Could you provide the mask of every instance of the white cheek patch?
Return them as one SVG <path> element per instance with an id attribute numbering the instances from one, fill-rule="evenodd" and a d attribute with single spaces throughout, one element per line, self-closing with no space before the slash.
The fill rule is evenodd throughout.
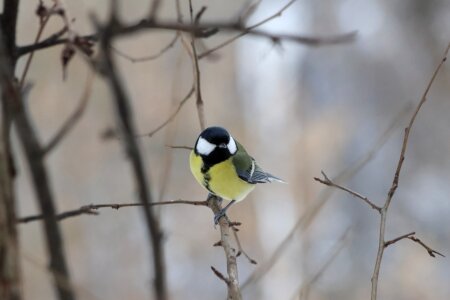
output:
<path id="1" fill-rule="evenodd" d="M 230 135 L 230 139 L 228 145 L 227 143 L 227 147 L 231 155 L 235 154 L 237 151 L 237 147 L 236 143 L 232 137 Z"/>
<path id="2" fill-rule="evenodd" d="M 197 143 L 196 148 L 196 149 L 199 154 L 207 156 L 208 155 L 214 150 L 216 146 L 205 139 L 201 137 L 200 137 Z"/>

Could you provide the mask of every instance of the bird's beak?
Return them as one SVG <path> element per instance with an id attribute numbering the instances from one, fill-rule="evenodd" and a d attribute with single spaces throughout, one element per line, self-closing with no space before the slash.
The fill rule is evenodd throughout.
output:
<path id="1" fill-rule="evenodd" d="M 218 145 L 218 147 L 223 149 L 227 148 L 227 144 L 223 143 L 222 143 Z"/>

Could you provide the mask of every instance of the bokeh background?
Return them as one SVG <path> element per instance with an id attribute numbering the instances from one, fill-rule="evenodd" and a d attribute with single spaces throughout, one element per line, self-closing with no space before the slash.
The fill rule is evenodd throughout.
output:
<path id="1" fill-rule="evenodd" d="M 450 0 L 389 1 L 385 0 L 299 0 L 280 16 L 260 28 L 271 32 L 313 35 L 330 35 L 358 30 L 357 40 L 348 44 L 313 48 L 291 43 L 276 45 L 265 39 L 246 36 L 199 63 L 207 124 L 224 126 L 240 141 L 265 169 L 288 181 L 289 185 L 275 184 L 260 186 L 243 202 L 231 207 L 230 218 L 243 222 L 239 233 L 243 247 L 259 264 L 254 266 L 241 256 L 238 260 L 240 282 L 252 279 L 242 290 L 246 299 L 368 299 L 378 240 L 378 215 L 361 202 L 342 192 L 330 189 L 313 180 L 323 169 L 331 178 L 343 172 L 342 183 L 382 205 L 392 181 L 401 145 L 403 130 L 450 38 Z M 413 231 L 426 243 L 444 254 L 450 254 L 450 100 L 449 67 L 444 65 L 413 128 L 399 187 L 389 212 L 386 233 L 388 239 Z M 150 260 L 145 226 L 140 208 L 126 208 L 118 210 L 103 209 L 98 216 L 82 216 L 61 222 L 70 269 L 80 299 L 147 299 L 152 298 Z M 129 166 L 119 140 L 104 140 L 101 133 L 116 126 L 110 91 L 102 79 L 96 77 L 92 95 L 81 121 L 47 160 L 59 212 L 90 204 L 135 202 L 136 194 Z M 159 212 L 165 236 L 166 261 L 170 299 L 222 299 L 226 293 L 225 285 L 210 270 L 211 264 L 225 273 L 225 261 L 222 249 L 211 247 L 219 238 L 219 230 L 213 227 L 211 211 L 206 208 L 180 205 L 161 207 Z M 137 64 L 116 55 L 132 104 L 139 133 L 149 132 L 166 120 L 192 85 L 192 64 L 180 42 L 158 59 Z M 187 150 L 171 149 L 165 145 L 193 145 L 200 129 L 194 99 L 190 99 L 170 125 L 150 138 L 141 138 L 140 143 L 155 200 L 189 199 L 202 201 L 207 194 L 190 175 Z M 62 45 L 36 53 L 27 79 L 35 85 L 28 99 L 29 110 L 42 140 L 47 142 L 77 105 L 90 69 L 78 56 L 69 64 L 67 80 L 63 81 L 60 60 Z M 417 244 L 405 240 L 387 249 L 382 263 L 379 288 L 379 299 L 450 299 L 450 261 L 446 258 L 432 258 Z M 53 294 L 40 222 L 19 225 L 25 299 L 51 299 Z M 135 58 L 156 53 L 173 38 L 173 32 L 151 31 L 118 40 L 115 47 Z M 108 14 L 109 1 L 66 0 L 67 10 L 75 20 L 74 28 L 82 35 L 93 31 L 89 16 L 91 11 L 103 18 Z M 38 213 L 19 144 L 14 144 L 20 175 L 16 183 L 19 217 Z M 192 1 L 198 10 L 203 4 L 208 7 L 203 19 L 213 21 L 234 21 L 248 1 Z M 19 44 L 30 44 L 35 36 L 39 21 L 34 12 L 39 1 L 21 1 L 18 32 Z M 121 15 L 125 21 L 135 21 L 145 17 L 150 1 L 121 1 Z M 278 11 L 287 2 L 263 0 L 247 23 L 252 24 Z M 175 1 L 163 1 L 160 18 L 176 19 Z M 232 35 L 220 34 L 203 41 L 206 47 L 212 47 Z M 49 35 L 63 26 L 61 20 L 53 18 L 45 32 Z M 184 20 L 189 20 L 187 1 L 182 1 Z M 19 60 L 18 75 L 22 72 L 25 61 Z M 268 262 L 273 262 L 273 267 L 263 272 Z"/>

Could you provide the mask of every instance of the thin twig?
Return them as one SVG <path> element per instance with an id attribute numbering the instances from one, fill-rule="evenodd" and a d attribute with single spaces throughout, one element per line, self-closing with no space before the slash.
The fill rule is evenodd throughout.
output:
<path id="1" fill-rule="evenodd" d="M 174 46 L 179 38 L 179 34 L 177 31 L 174 36 L 172 40 L 164 47 L 156 53 L 151 55 L 140 57 L 133 57 L 123 52 L 112 46 L 110 46 L 116 54 L 128 60 L 133 63 L 137 63 L 142 62 L 154 60 L 160 57 L 169 50 L 174 47 Z"/>
<path id="2" fill-rule="evenodd" d="M 170 21 L 157 21 L 144 19 L 130 25 L 123 25 L 119 24 L 113 28 L 112 34 L 115 36 L 136 34 L 142 31 L 159 29 L 161 30 L 178 31 L 190 33 L 199 38 L 206 38 L 214 34 L 219 30 L 223 31 L 244 33 L 258 37 L 264 38 L 277 43 L 282 41 L 286 41 L 311 46 L 320 46 L 346 43 L 354 40 L 356 36 L 356 31 L 336 35 L 319 37 L 315 36 L 309 36 L 293 34 L 277 34 L 255 29 L 250 30 L 239 23 L 229 22 L 207 22 L 195 24 L 187 24 Z M 56 38 L 52 36 L 37 43 L 18 47 L 16 55 L 21 56 L 31 52 L 66 43 L 68 42 L 68 38 Z M 97 41 L 99 37 L 98 33 L 79 36 L 79 38 L 90 41 Z"/>
<path id="3" fill-rule="evenodd" d="M 81 118 L 85 110 L 88 101 L 90 97 L 95 76 L 93 71 L 90 71 L 88 76 L 84 90 L 79 103 L 77 107 L 70 117 L 67 119 L 59 130 L 55 135 L 42 150 L 44 155 L 46 155 L 52 151 L 62 140 L 70 131 L 76 124 Z"/>
<path id="4" fill-rule="evenodd" d="M 435 250 L 434 250 L 428 246 L 419 239 L 414 236 L 410 236 L 407 238 L 419 244 L 426 249 L 426 250 L 431 257 L 436 257 L 435 254 L 439 255 L 443 257 L 445 257 L 445 255 Z"/>
<path id="5" fill-rule="evenodd" d="M 355 197 L 360 199 L 370 206 L 371 208 L 377 210 L 380 214 L 381 212 L 381 207 L 380 207 L 376 205 L 365 196 L 362 195 L 348 188 L 342 186 L 331 181 L 323 171 L 321 171 L 322 174 L 324 178 L 325 179 L 321 179 L 317 177 L 314 177 L 314 181 L 315 180 L 323 184 L 328 186 L 337 188 L 347 192 Z"/>
<path id="6" fill-rule="evenodd" d="M 167 147 L 174 149 L 180 149 L 193 150 L 193 147 L 187 146 L 181 146 L 167 145 Z"/>
<path id="7" fill-rule="evenodd" d="M 235 228 L 233 228 L 233 233 L 238 247 L 238 251 L 237 256 L 240 256 L 242 253 L 246 257 L 251 264 L 257 264 L 257 261 L 250 257 L 243 248 L 240 241 L 239 237 Z"/>
<path id="8" fill-rule="evenodd" d="M 228 278 L 225 277 L 222 273 L 212 266 L 211 265 L 211 269 L 216 276 L 221 280 L 223 281 L 228 285 L 230 284 Z"/>
<path id="9" fill-rule="evenodd" d="M 405 239 L 409 239 L 419 244 L 424 248 L 425 248 L 428 253 L 431 257 L 436 257 L 435 254 L 445 257 L 443 254 L 433 249 L 421 241 L 419 238 L 415 237 L 416 232 L 411 232 L 406 234 L 405 234 L 394 239 L 385 242 L 384 245 L 385 248 L 401 240 Z"/>
<path id="10" fill-rule="evenodd" d="M 195 90 L 194 86 L 194 84 L 185 96 L 180 102 L 174 112 L 160 125 L 148 133 L 135 135 L 135 137 L 151 137 L 156 133 L 162 129 L 174 119 L 181 110 L 181 109 L 184 105 L 191 97 Z"/>
<path id="11" fill-rule="evenodd" d="M 267 274 L 283 255 L 283 254 L 294 239 L 293 238 L 298 229 L 305 230 L 311 223 L 314 218 L 329 199 L 333 192 L 331 189 L 326 189 L 318 198 L 314 200 L 315 205 L 309 210 L 300 216 L 295 224 L 291 229 L 286 236 L 275 249 L 268 259 L 259 264 L 259 267 L 242 283 L 241 287 L 242 291 L 262 278 Z M 406 113 L 410 111 L 411 106 L 409 104 L 400 110 L 393 118 L 386 130 L 381 133 L 367 153 L 363 155 L 352 165 L 340 172 L 337 176 L 333 178 L 333 182 L 345 182 L 353 177 L 378 154 L 380 150 L 386 143 L 393 134 Z"/>
<path id="12" fill-rule="evenodd" d="M 39 28 L 34 41 L 34 44 L 38 43 L 51 15 L 52 14 L 48 14 L 42 18 L 40 24 L 39 23 Z M 19 86 L 22 87 L 24 83 L 26 77 L 33 58 L 34 54 L 35 51 L 31 51 L 29 55 L 25 65 L 24 70 L 20 79 Z M 43 3 L 41 2 L 40 6 Z"/>
<path id="13" fill-rule="evenodd" d="M 372 282 L 371 295 L 371 300 L 376 300 L 380 269 L 385 247 L 385 232 L 387 213 L 390 204 L 398 186 L 400 174 L 403 164 L 411 130 L 417 115 L 424 103 L 426 102 L 428 93 L 436 77 L 447 58 L 447 55 L 450 49 L 450 42 L 444 52 L 443 56 L 430 79 L 420 100 L 411 118 L 407 127 L 406 127 L 399 159 L 392 183 L 391 187 L 388 192 L 386 200 L 381 210 L 379 234 L 378 249 L 373 273 L 371 281 Z"/>
<path id="14" fill-rule="evenodd" d="M 246 30 L 245 30 L 231 38 L 221 43 L 214 47 L 209 49 L 198 55 L 198 58 L 201 59 L 222 48 L 232 43 L 241 37 L 247 34 L 252 30 L 278 17 L 281 17 L 282 13 L 290 7 L 293 3 L 298 0 L 291 0 L 285 4 L 281 9 L 274 14 L 249 27 L 246 27 Z M 253 5 L 251 5 L 247 11 L 243 16 L 244 20 L 253 12 L 254 8 L 256 8 L 260 1 L 258 1 Z M 243 18 L 239 18 L 239 22 L 242 22 Z"/>
<path id="15" fill-rule="evenodd" d="M 409 237 L 416 234 L 415 232 L 411 232 L 400 236 L 396 238 L 385 242 L 384 245 L 385 248 L 401 240 Z"/>
<path id="16" fill-rule="evenodd" d="M 205 126 L 204 103 L 202 97 L 201 91 L 201 87 L 200 72 L 199 65 L 195 43 L 195 38 L 194 34 L 191 34 L 191 39 L 192 59 L 194 75 L 194 80 L 196 99 L 196 103 L 197 109 L 200 125 L 201 130 L 204 130 L 206 128 Z M 189 0 L 189 4 L 191 23 L 198 24 L 199 19 L 196 19 L 194 23 L 194 21 L 192 4 L 192 0 Z"/>
<path id="17" fill-rule="evenodd" d="M 83 206 L 77 209 L 72 210 L 60 213 L 54 217 L 58 220 L 63 220 L 67 218 L 73 217 L 85 214 L 98 215 L 98 213 L 96 210 L 104 208 L 118 209 L 128 207 L 142 207 L 145 205 L 142 203 L 120 203 L 118 204 L 92 204 Z M 198 206 L 207 206 L 207 201 L 198 201 L 184 200 L 178 199 L 180 200 L 163 201 L 157 202 L 153 202 L 148 205 L 153 206 L 158 206 L 176 204 L 182 204 Z M 17 223 L 27 223 L 33 221 L 41 220 L 45 217 L 41 214 L 37 215 L 29 216 L 17 219 Z"/>

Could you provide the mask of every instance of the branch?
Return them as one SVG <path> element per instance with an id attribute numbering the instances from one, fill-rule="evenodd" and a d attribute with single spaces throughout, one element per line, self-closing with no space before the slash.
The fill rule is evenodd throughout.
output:
<path id="1" fill-rule="evenodd" d="M 207 38 L 219 31 L 228 32 L 239 32 L 267 39 L 277 43 L 284 41 L 302 44 L 308 46 L 320 46 L 347 43 L 353 41 L 356 36 L 356 31 L 352 32 L 324 37 L 298 35 L 290 34 L 276 34 L 260 30 L 245 28 L 241 23 L 225 22 L 214 22 L 191 24 L 186 24 L 170 21 L 157 21 L 144 19 L 130 25 L 116 24 L 112 30 L 111 34 L 115 36 L 120 36 L 136 34 L 146 30 L 160 30 L 179 31 L 189 33 L 198 38 Z M 69 39 L 52 36 L 38 43 L 24 46 L 18 47 L 16 55 L 21 56 L 31 52 L 62 44 L 67 43 Z M 99 37 L 98 33 L 89 34 L 79 37 L 90 42 L 98 41 Z"/>
<path id="2" fill-rule="evenodd" d="M 111 8 L 111 14 L 108 24 L 102 26 L 95 18 L 94 21 L 98 31 L 101 32 L 101 54 L 103 71 L 102 74 L 109 83 L 115 106 L 118 124 L 121 126 L 123 139 L 122 140 L 124 149 L 131 163 L 135 182 L 138 191 L 139 199 L 142 204 L 149 237 L 149 245 L 153 252 L 151 256 L 155 279 L 154 280 L 154 286 L 155 298 L 161 300 L 167 299 L 166 277 L 164 257 L 164 251 L 160 224 L 150 206 L 153 201 L 150 191 L 149 181 L 145 172 L 142 156 L 136 140 L 133 135 L 135 131 L 135 127 L 130 102 L 124 88 L 111 53 L 110 45 L 113 37 L 113 30 L 117 25 L 117 1 L 114 1 Z"/>
<path id="3" fill-rule="evenodd" d="M 443 56 L 430 79 L 420 100 L 411 118 L 407 127 L 406 127 L 399 159 L 392 183 L 391 188 L 390 188 L 384 205 L 381 209 L 379 236 L 378 249 L 372 278 L 371 299 L 373 300 L 377 300 L 377 291 L 380 269 L 386 243 L 384 238 L 385 234 L 387 212 L 389 208 L 390 204 L 398 186 L 400 174 L 403 164 L 411 130 L 418 113 L 425 102 L 426 102 L 428 93 L 436 77 L 447 58 L 447 55 L 450 49 L 450 42 L 444 52 Z"/>
<path id="4" fill-rule="evenodd" d="M 257 263 L 257 261 L 250 257 L 244 250 L 242 246 L 238 235 L 237 232 L 238 231 L 237 228 L 233 227 L 233 232 L 238 248 L 238 252 L 236 255 L 236 257 L 239 257 L 242 253 L 247 258 L 250 263 L 256 265 Z"/>
<path id="5" fill-rule="evenodd" d="M 62 140 L 70 131 L 76 124 L 80 119 L 84 112 L 91 93 L 94 80 L 95 77 L 93 72 L 90 72 L 87 78 L 87 81 L 82 95 L 79 103 L 77 107 L 73 113 L 69 117 L 65 122 L 60 129 L 55 135 L 42 150 L 43 155 L 50 153 Z"/>
<path id="6" fill-rule="evenodd" d="M 291 0 L 284 5 L 281 9 L 274 14 L 260 21 L 253 25 L 248 27 L 242 32 L 210 49 L 198 55 L 198 58 L 201 59 L 222 48 L 232 43 L 241 37 L 247 34 L 252 30 L 278 17 L 281 17 L 282 13 L 290 7 L 293 3 L 298 0 Z M 252 5 L 246 10 L 240 19 L 240 24 L 244 20 L 248 18 L 249 14 L 253 13 L 254 9 L 259 5 L 260 1 L 259 1 Z"/>
<path id="7" fill-rule="evenodd" d="M 264 277 L 280 259 L 292 241 L 297 230 L 305 230 L 309 225 L 330 197 L 332 193 L 332 190 L 327 190 L 327 192 L 321 194 L 318 198 L 313 201 L 315 204 L 310 210 L 302 214 L 286 236 L 275 249 L 271 255 L 245 280 L 241 286 L 242 290 Z M 389 125 L 380 135 L 375 141 L 371 148 L 351 165 L 339 173 L 333 180 L 335 182 L 343 182 L 352 178 L 366 165 L 372 160 L 393 134 L 398 126 L 399 122 L 410 109 L 410 105 L 408 104 L 392 118 L 392 120 Z"/>
<path id="8" fill-rule="evenodd" d="M 416 234 L 414 233 L 416 232 L 411 232 L 406 234 L 405 234 L 396 238 L 385 242 L 384 245 L 385 248 L 401 240 L 409 237 Z"/>
<path id="9" fill-rule="evenodd" d="M 9 101 L 15 115 L 14 121 L 20 142 L 24 150 L 26 160 L 30 170 L 34 189 L 39 206 L 44 219 L 44 223 L 46 242 L 50 258 L 50 268 L 52 272 L 54 283 L 60 300 L 73 300 L 75 298 L 65 257 L 63 240 L 60 228 L 56 220 L 55 215 L 54 197 L 50 187 L 49 177 L 45 165 L 40 144 L 30 120 L 24 109 L 21 97 L 19 96 L 18 87 L 13 86 L 13 82 L 9 82 Z M 60 277 L 64 278 L 65 284 L 61 284 Z"/>
<path id="10" fill-rule="evenodd" d="M 428 246 L 419 239 L 414 236 L 410 236 L 407 238 L 419 244 L 426 249 L 426 250 L 431 257 L 436 257 L 435 254 L 439 255 L 443 257 L 445 257 L 445 255 L 444 255 L 439 252 L 435 250 L 434 250 Z"/>
<path id="11" fill-rule="evenodd" d="M 371 208 L 377 210 L 380 214 L 381 212 L 381 207 L 377 206 L 366 197 L 354 191 L 335 183 L 331 181 L 323 171 L 321 171 L 322 175 L 323 175 L 324 179 L 322 179 L 315 177 L 313 179 L 317 181 L 328 186 L 337 188 L 347 192 L 348 193 L 355 197 L 360 199 L 370 206 Z"/>
<path id="12" fill-rule="evenodd" d="M 198 59 L 197 52 L 195 44 L 195 35 L 191 33 L 191 41 L 190 46 L 191 44 L 192 53 L 191 57 L 193 66 L 194 76 L 195 89 L 196 99 L 196 103 L 197 109 L 200 125 L 201 130 L 204 130 L 206 128 L 204 110 L 204 104 L 201 93 L 201 89 L 200 72 Z M 192 24 L 198 24 L 202 12 L 201 10 L 194 21 L 193 13 L 192 2 L 193 1 L 189 0 L 190 16 Z M 204 13 L 204 8 L 203 11 Z"/>
<path id="13" fill-rule="evenodd" d="M 128 60 L 133 63 L 135 63 L 154 60 L 160 57 L 169 50 L 173 47 L 178 40 L 180 35 L 176 32 L 173 38 L 168 44 L 155 54 L 147 56 L 135 58 L 123 52 L 112 46 L 111 47 L 117 55 L 118 55 Z"/>
<path id="14" fill-rule="evenodd" d="M 409 239 L 419 244 L 424 248 L 425 248 L 428 253 L 431 257 L 436 257 L 435 254 L 445 257 L 443 254 L 435 250 L 434 250 L 421 241 L 419 238 L 415 237 L 416 232 L 412 232 L 405 234 L 394 239 L 385 242 L 384 245 L 385 248 L 401 240 L 405 239 Z"/>
<path id="15" fill-rule="evenodd" d="M 222 246 L 224 250 L 226 258 L 227 270 L 228 277 L 226 279 L 228 290 L 228 294 L 227 299 L 232 300 L 241 300 L 242 298 L 239 286 L 238 272 L 236 258 L 236 251 L 231 247 L 230 238 L 230 225 L 227 219 L 223 217 L 219 219 L 219 223 L 221 234 L 220 246 Z M 215 214 L 219 212 L 221 208 L 219 204 L 219 198 L 210 194 L 207 201 L 209 207 L 213 212 Z"/>
<path id="16" fill-rule="evenodd" d="M 176 109 L 164 122 L 153 130 L 149 132 L 150 133 L 136 135 L 135 137 L 151 137 L 156 133 L 162 129 L 174 119 L 181 110 L 181 109 L 184 105 L 190 98 L 194 92 L 195 89 L 193 85 L 185 97 L 181 100 Z"/>
<path id="17" fill-rule="evenodd" d="M 142 207 L 146 205 L 142 203 L 121 203 L 119 204 L 95 204 L 86 205 L 74 210 L 72 210 L 57 214 L 55 217 L 58 220 L 63 220 L 67 218 L 73 217 L 85 214 L 94 215 L 98 215 L 97 209 L 105 208 L 118 209 L 126 207 Z M 165 201 L 148 203 L 148 205 L 152 206 L 156 206 L 176 204 L 182 204 L 198 206 L 207 206 L 207 201 L 197 201 L 183 200 L 179 200 Z M 24 217 L 17 219 L 16 223 L 27 223 L 33 221 L 41 220 L 45 217 L 41 214 L 40 215 L 36 215 Z"/>

